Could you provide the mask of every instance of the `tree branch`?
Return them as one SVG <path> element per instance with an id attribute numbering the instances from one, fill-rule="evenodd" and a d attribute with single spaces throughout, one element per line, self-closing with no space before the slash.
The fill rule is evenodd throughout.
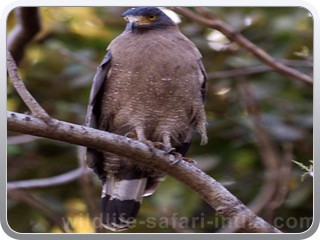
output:
<path id="1" fill-rule="evenodd" d="M 28 143 L 36 140 L 41 139 L 41 138 L 29 135 L 19 135 L 15 136 L 8 136 L 7 139 L 7 145 L 14 145 Z"/>
<path id="2" fill-rule="evenodd" d="M 35 196 L 26 191 L 18 190 L 11 190 L 9 191 L 8 192 L 8 196 L 13 199 L 23 202 L 34 208 L 39 210 L 42 214 L 46 216 L 49 221 L 56 225 L 60 228 L 62 232 L 66 232 L 65 229 L 64 224 L 62 220 L 63 216 L 58 213 L 57 213 L 49 207 L 48 208 L 48 204 L 44 203 L 44 201 L 38 197 Z"/>
<path id="3" fill-rule="evenodd" d="M 208 78 L 211 79 L 227 78 L 238 77 L 246 76 L 261 73 L 272 71 L 275 71 L 275 69 L 269 66 L 265 65 L 261 65 L 257 66 L 253 66 L 234 69 L 223 71 L 218 71 L 210 73 L 208 73 Z M 282 63 L 288 66 L 292 67 L 296 67 L 313 68 L 313 64 L 309 61 L 305 61 L 291 60 L 292 61 L 284 60 L 278 60 Z"/>
<path id="4" fill-rule="evenodd" d="M 230 26 L 214 16 L 210 10 L 206 8 L 198 8 L 202 15 L 205 15 L 205 17 L 201 16 L 186 8 L 182 7 L 171 7 L 171 9 L 177 13 L 189 18 L 198 23 L 208 27 L 214 29 L 218 30 L 231 40 L 237 42 L 241 46 L 250 52 L 264 63 L 273 68 L 278 72 L 287 76 L 291 78 L 302 82 L 309 86 L 313 86 L 313 81 L 311 77 L 307 75 L 289 67 L 281 63 L 271 56 L 261 48 L 260 48 L 241 34 L 237 32 Z"/>
<path id="5" fill-rule="evenodd" d="M 39 13 L 37 7 L 19 7 L 14 10 L 15 15 L 17 20 L 17 23 L 13 29 L 10 33 L 7 40 L 7 46 L 8 50 L 12 53 L 13 57 L 18 65 L 23 56 L 25 47 L 41 29 L 40 18 Z"/>
<path id="6" fill-rule="evenodd" d="M 145 144 L 135 140 L 122 136 L 78 125 L 52 119 L 55 124 L 47 124 L 36 117 L 12 112 L 7 112 L 7 120 L 8 130 L 19 132 L 23 133 L 76 144 L 114 153 L 120 156 L 127 157 L 133 160 L 169 174 L 189 187 L 196 192 L 212 207 L 223 217 L 228 220 L 240 225 L 242 229 L 247 232 L 268 232 L 279 233 L 280 231 L 257 216 L 242 203 L 218 182 L 193 165 L 157 149 L 151 149 Z"/>
<path id="7" fill-rule="evenodd" d="M 79 167 L 79 168 L 68 172 L 63 174 L 52 177 L 40 179 L 24 180 L 20 181 L 8 182 L 7 185 L 7 189 L 10 190 L 19 189 L 24 188 L 22 189 L 37 188 L 50 187 L 52 186 L 61 185 L 72 181 L 77 179 L 83 175 L 85 175 L 91 172 L 91 170 L 86 167 Z"/>
<path id="8" fill-rule="evenodd" d="M 10 52 L 8 50 L 7 53 L 7 69 L 13 85 L 16 90 L 33 115 L 39 118 L 48 122 L 50 121 L 50 117 L 47 113 L 39 104 L 27 89 L 20 75 L 19 74 L 16 64 Z"/>

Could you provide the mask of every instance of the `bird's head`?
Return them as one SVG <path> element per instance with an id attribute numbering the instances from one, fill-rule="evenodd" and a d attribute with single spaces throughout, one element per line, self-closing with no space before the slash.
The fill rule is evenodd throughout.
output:
<path id="1" fill-rule="evenodd" d="M 165 28 L 171 26 L 175 26 L 176 24 L 162 11 L 159 8 L 155 7 L 139 7 L 137 8 L 133 8 L 126 11 L 122 15 L 124 19 L 128 22 L 127 25 L 126 30 L 132 31 L 137 30 L 148 30 L 152 29 Z"/>

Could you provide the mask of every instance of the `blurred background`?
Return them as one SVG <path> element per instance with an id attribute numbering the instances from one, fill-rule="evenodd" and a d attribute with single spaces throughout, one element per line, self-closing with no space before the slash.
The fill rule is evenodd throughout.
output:
<path id="1" fill-rule="evenodd" d="M 258 215 L 285 232 L 303 232 L 311 226 L 313 213 L 313 194 L 312 171 L 313 147 L 313 88 L 273 71 L 236 43 L 230 41 L 218 31 L 203 26 L 173 13 L 183 33 L 195 43 L 202 53 L 209 78 L 206 106 L 209 142 L 206 146 L 200 147 L 197 135 L 187 155 L 196 160 L 199 167 L 222 184 L 244 203 L 256 211 Z M 42 29 L 27 46 L 19 65 L 20 73 L 31 93 L 53 118 L 83 125 L 92 80 L 96 68 L 103 57 L 109 42 L 123 31 L 125 23 L 120 14 L 128 8 L 114 7 L 39 7 Z M 72 181 L 59 185 L 22 189 L 12 188 L 8 191 L 7 214 L 8 223 L 14 231 L 26 233 L 67 232 L 108 232 L 99 226 L 97 216 L 100 204 L 101 187 L 97 177 L 87 172 Z M 284 7 L 278 8 L 220 7 L 209 9 L 217 16 L 275 58 L 304 73 L 312 76 L 313 58 L 313 18 L 306 9 Z M 195 193 L 171 177 L 166 177 L 154 195 L 144 199 L 135 227 L 126 232 L 209 232 L 238 231 L 230 226 L 226 231 L 220 228 L 227 224 Z M 78 169 L 83 163 L 79 160 L 77 146 L 60 142 L 8 132 L 7 170 L 9 182 L 52 177 Z M 7 108 L 11 111 L 29 113 L 8 79 L 7 92 Z M 18 22 L 13 11 L 7 21 L 8 35 Z"/>

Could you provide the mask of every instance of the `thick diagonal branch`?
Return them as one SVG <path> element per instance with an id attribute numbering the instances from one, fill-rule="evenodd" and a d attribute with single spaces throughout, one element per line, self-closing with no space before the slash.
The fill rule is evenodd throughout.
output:
<path id="1" fill-rule="evenodd" d="M 78 125 L 56 120 L 51 120 L 55 123 L 48 125 L 36 117 L 12 112 L 7 112 L 8 130 L 43 137 L 98 149 L 104 151 L 111 152 L 120 156 L 126 157 L 156 169 L 167 173 L 183 183 L 199 194 L 199 195 L 224 218 L 238 224 L 247 232 L 268 232 L 279 233 L 280 231 L 257 216 L 226 189 L 222 185 L 193 165 L 182 160 L 177 163 L 177 159 L 172 155 L 168 155 L 163 151 L 155 149 L 151 149 L 146 145 L 138 141 L 122 136 Z"/>

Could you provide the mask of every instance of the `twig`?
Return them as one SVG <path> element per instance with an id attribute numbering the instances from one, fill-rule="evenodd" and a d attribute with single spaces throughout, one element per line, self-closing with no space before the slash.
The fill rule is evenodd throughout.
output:
<path id="1" fill-rule="evenodd" d="M 21 189 L 39 188 L 50 187 L 65 184 L 69 182 L 73 181 L 77 179 L 83 175 L 86 175 L 91 172 L 91 170 L 87 168 L 83 167 L 79 167 L 79 168 L 68 172 L 63 174 L 52 177 L 40 179 L 24 180 L 20 181 L 8 182 L 7 184 L 7 188 L 8 190 Z"/>
<path id="2" fill-rule="evenodd" d="M 218 182 L 190 163 L 177 159 L 172 155 L 168 155 L 163 151 L 156 149 L 150 149 L 146 144 L 126 137 L 66 122 L 55 120 L 58 124 L 54 126 L 46 124 L 42 121 L 35 117 L 13 112 L 7 112 L 7 122 L 8 130 L 44 137 L 71 143 L 113 153 L 120 156 L 127 157 L 142 164 L 148 165 L 150 167 L 167 173 L 183 183 L 199 194 L 210 206 L 216 210 L 218 214 L 230 221 L 237 222 L 241 219 L 241 228 L 247 232 L 269 232 L 280 233 L 280 231 L 257 216 Z"/>
<path id="3" fill-rule="evenodd" d="M 271 56 L 261 48 L 260 48 L 241 34 L 237 32 L 230 26 L 214 16 L 211 11 L 206 8 L 198 8 L 205 17 L 201 16 L 186 8 L 182 7 L 171 7 L 171 9 L 177 13 L 189 18 L 198 23 L 211 28 L 218 30 L 231 40 L 237 42 L 241 46 L 246 49 L 263 62 L 269 66 L 273 68 L 278 72 L 290 77 L 293 79 L 298 80 L 304 83 L 309 86 L 313 86 L 313 82 L 311 77 L 292 68 L 288 67 L 281 63 Z"/>
<path id="4" fill-rule="evenodd" d="M 239 77 L 251 75 L 261 73 L 272 71 L 276 70 L 275 69 L 269 66 L 265 65 L 261 65 L 259 66 L 253 66 L 235 69 L 223 71 L 219 71 L 210 73 L 208 73 L 208 79 L 231 78 L 234 77 Z M 296 61 L 292 60 L 292 61 L 285 60 L 281 60 L 279 61 L 286 65 L 292 67 L 298 67 L 313 68 L 313 64 L 308 61 Z"/>
<path id="5" fill-rule="evenodd" d="M 62 219 L 64 218 L 59 214 L 54 211 L 43 202 L 40 198 L 33 195 L 32 195 L 26 191 L 16 190 L 11 190 L 7 192 L 9 197 L 18 201 L 22 201 L 30 206 L 39 210 L 54 224 L 58 226 L 61 230 L 62 232 L 66 232 L 65 229 Z"/>
<path id="6" fill-rule="evenodd" d="M 10 145 L 14 145 L 28 143 L 36 140 L 41 139 L 41 138 L 29 135 L 18 135 L 16 136 L 8 136 L 7 140 L 7 144 Z"/>
<path id="7" fill-rule="evenodd" d="M 7 64 L 8 72 L 14 87 L 24 102 L 28 107 L 33 115 L 45 121 L 46 122 L 50 122 L 50 117 L 47 113 L 39 104 L 27 89 L 20 76 L 18 72 L 18 70 L 14 60 L 10 52 L 8 50 L 7 52 Z"/>
<path id="8" fill-rule="evenodd" d="M 33 38 L 40 30 L 41 27 L 39 13 L 37 7 L 19 7 L 14 10 L 15 15 L 17 23 L 13 29 L 9 34 L 8 38 L 7 43 L 8 50 L 12 53 L 13 57 L 18 65 L 23 56 L 25 47 Z"/>

